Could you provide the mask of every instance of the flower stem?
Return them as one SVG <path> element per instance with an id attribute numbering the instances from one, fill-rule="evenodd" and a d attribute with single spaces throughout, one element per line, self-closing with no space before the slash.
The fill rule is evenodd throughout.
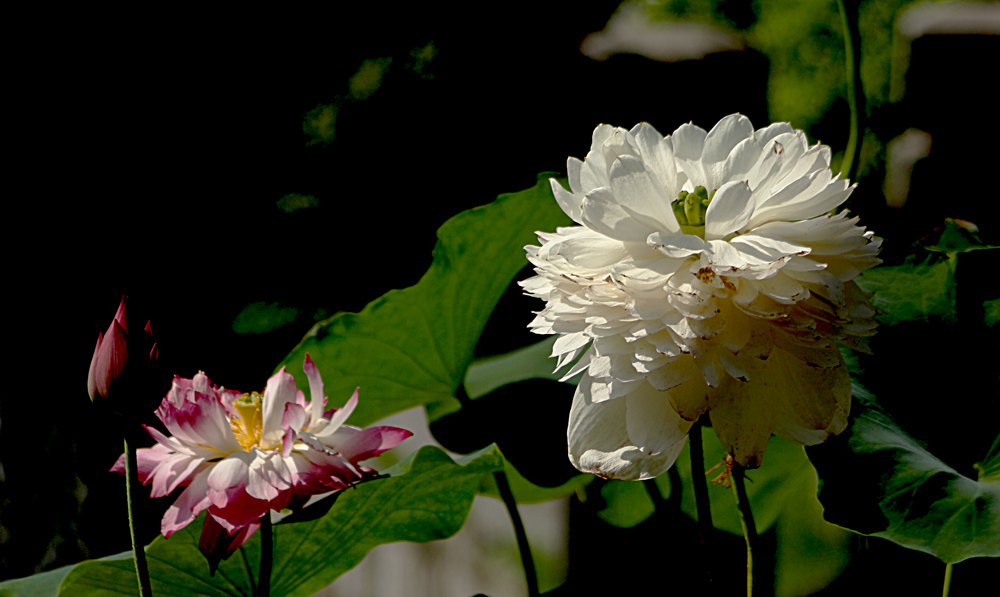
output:
<path id="1" fill-rule="evenodd" d="M 752 551 L 757 542 L 757 532 L 750 503 L 745 488 L 745 468 L 738 464 L 734 464 L 732 471 L 732 487 L 737 499 L 739 516 L 747 548 L 747 597 L 753 597 L 753 564 Z"/>
<path id="2" fill-rule="evenodd" d="M 719 589 L 714 582 L 713 563 L 714 551 L 711 547 L 712 534 L 714 530 L 704 462 L 704 454 L 702 432 L 703 425 L 697 420 L 688 432 L 689 442 L 691 473 L 696 505 L 697 521 L 698 548 L 700 558 L 703 563 L 704 579 L 711 595 L 717 594 Z"/>
<path id="3" fill-rule="evenodd" d="M 517 543 L 526 579 L 528 597 L 535 597 L 540 595 L 535 567 L 532 558 L 526 533 L 518 511 L 516 502 L 504 471 L 494 471 L 494 476 L 501 497 L 507 509 L 514 528 Z"/>
<path id="4" fill-rule="evenodd" d="M 943 588 L 942 597 L 948 597 L 950 589 L 951 579 L 952 579 L 953 565 L 951 562 L 946 564 L 945 572 Z"/>
<path id="5" fill-rule="evenodd" d="M 139 587 L 139 596 L 144 597 L 151 597 L 152 593 L 147 564 L 144 548 L 138 540 L 136 530 L 133 497 L 133 492 L 137 492 L 139 485 L 136 449 L 129 445 L 127 434 L 124 438 L 126 485 L 127 508 L 131 541 Z"/>
<path id="6" fill-rule="evenodd" d="M 841 167 L 841 171 L 848 180 L 854 181 L 859 167 L 865 112 L 865 100 L 860 73 L 861 51 L 858 21 L 860 7 L 858 0 L 838 0 L 838 5 L 844 30 L 847 87 L 850 112 L 850 134 Z M 846 5 L 850 3 L 850 12 Z"/>
<path id="7" fill-rule="evenodd" d="M 258 577 L 258 597 L 269 597 L 271 576 L 273 564 L 273 530 L 270 515 L 270 510 L 260 518 L 261 524 L 260 528 L 261 534 L 261 552 L 260 565 Z"/>
<path id="8" fill-rule="evenodd" d="M 714 528 L 712 519 L 708 489 L 704 465 L 704 453 L 702 439 L 702 426 L 700 422 L 695 422 L 689 432 L 691 470 L 692 481 L 694 489 L 699 529 L 703 536 L 707 536 Z"/>

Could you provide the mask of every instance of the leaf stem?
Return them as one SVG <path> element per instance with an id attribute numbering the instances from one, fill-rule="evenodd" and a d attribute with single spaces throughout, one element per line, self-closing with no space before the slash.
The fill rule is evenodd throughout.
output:
<path id="1" fill-rule="evenodd" d="M 258 597 L 269 597 L 271 576 L 273 564 L 273 530 L 269 510 L 261 518 L 261 555 L 259 572 L 258 577 Z"/>
<path id="2" fill-rule="evenodd" d="M 750 503 L 745 488 L 745 468 L 735 462 L 732 469 L 732 486 L 737 500 L 739 516 L 747 548 L 747 597 L 753 597 L 753 564 L 752 551 L 757 542 L 757 532 Z"/>
<path id="3" fill-rule="evenodd" d="M 860 36 L 858 23 L 860 4 L 858 0 L 837 0 L 844 31 L 845 47 L 845 59 L 848 99 L 850 110 L 850 134 L 841 167 L 841 171 L 846 179 L 854 182 L 860 163 L 860 157 L 863 139 L 865 112 L 865 100 L 860 72 L 861 53 Z M 849 13 L 846 3 L 851 3 Z"/>
<path id="4" fill-rule="evenodd" d="M 953 563 L 947 563 L 946 566 L 945 571 L 943 588 L 942 597 L 948 597 L 950 590 L 950 586 L 952 577 L 953 569 Z"/>
<path id="5" fill-rule="evenodd" d="M 524 526 L 517 509 L 517 504 L 504 471 L 500 470 L 493 473 L 501 498 L 507 509 L 514 528 L 517 543 L 526 579 L 528 597 L 535 597 L 540 596 L 536 572 Z"/>
<path id="6" fill-rule="evenodd" d="M 151 597 L 152 593 L 144 547 L 140 543 L 137 538 L 133 498 L 133 493 L 138 491 L 139 483 L 138 475 L 137 456 L 135 448 L 130 445 L 126 432 L 124 439 L 126 487 L 127 508 L 131 541 L 134 556 L 135 566 L 139 587 L 139 596 L 144 597 Z"/>

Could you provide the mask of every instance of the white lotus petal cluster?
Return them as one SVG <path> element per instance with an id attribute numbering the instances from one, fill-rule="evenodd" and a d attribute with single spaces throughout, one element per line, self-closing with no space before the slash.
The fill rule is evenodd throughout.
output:
<path id="1" fill-rule="evenodd" d="M 853 280 L 864 270 L 877 264 L 880 242 L 844 212 L 832 214 L 854 188 L 830 170 L 830 149 L 820 144 L 809 146 L 804 133 L 782 122 L 755 131 L 748 118 L 737 114 L 722 119 L 710 132 L 688 123 L 665 137 L 645 122 L 629 130 L 602 125 L 595 130 L 586 160 L 568 159 L 570 192 L 551 180 L 556 202 L 578 225 L 538 234 L 541 245 L 525 247 L 537 275 L 521 283 L 527 293 L 546 302 L 529 327 L 538 334 L 559 334 L 552 351 L 560 369 L 578 359 L 564 379 L 583 373 L 571 409 L 568 434 L 570 460 L 578 469 L 608 478 L 643 479 L 658 476 L 673 464 L 694 421 L 707 411 L 719 439 L 740 465 L 758 467 L 771 433 L 801 444 L 816 444 L 845 429 L 850 403 L 850 381 L 836 343 L 856 344 L 857 339 L 875 333 L 874 309 Z"/>

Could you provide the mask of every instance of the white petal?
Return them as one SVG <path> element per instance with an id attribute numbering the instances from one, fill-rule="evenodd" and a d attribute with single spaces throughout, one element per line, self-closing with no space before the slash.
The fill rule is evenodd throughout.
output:
<path id="1" fill-rule="evenodd" d="M 674 153 L 675 157 L 687 160 L 700 160 L 707 135 L 705 130 L 695 125 L 689 123 L 682 125 L 675 130 L 671 136 Z"/>
<path id="2" fill-rule="evenodd" d="M 753 139 L 753 126 L 746 117 L 739 114 L 732 114 L 719 121 L 706 136 L 701 159 L 706 178 L 706 186 L 709 190 L 718 188 L 729 179 L 723 179 L 724 164 L 732 151 L 740 142 L 749 139 Z"/>
<path id="3" fill-rule="evenodd" d="M 693 377 L 699 377 L 699 370 L 693 364 L 691 357 L 682 357 L 661 367 L 655 371 L 647 375 L 647 380 L 650 385 L 657 390 L 663 391 L 670 390 L 684 383 Z"/>
<path id="4" fill-rule="evenodd" d="M 761 161 L 764 151 L 760 144 L 752 136 L 745 139 L 734 148 L 727 157 L 723 165 L 720 179 L 721 183 L 740 180 L 749 181 L 751 170 Z"/>
<path id="5" fill-rule="evenodd" d="M 614 163 L 618 159 L 625 156 L 636 158 L 641 160 L 638 148 L 633 145 L 634 141 L 629 133 L 620 128 L 616 128 L 604 143 L 602 149 L 609 176 Z"/>
<path id="6" fill-rule="evenodd" d="M 577 158 L 569 157 L 567 160 L 567 167 L 568 181 L 572 193 L 583 195 L 587 192 L 582 188 L 581 177 L 583 162 Z"/>
<path id="7" fill-rule="evenodd" d="M 707 257 L 716 272 L 723 274 L 729 274 L 738 273 L 734 270 L 742 269 L 748 265 L 745 257 L 729 243 L 721 240 L 712 240 L 707 243 L 707 254 L 702 255 L 703 260 Z"/>
<path id="8" fill-rule="evenodd" d="M 779 135 L 784 134 L 794 133 L 794 130 L 789 123 L 784 122 L 772 123 L 767 127 L 757 130 L 754 134 L 755 139 L 763 146 L 765 146 L 773 139 Z"/>
<path id="9" fill-rule="evenodd" d="M 252 456 L 246 452 L 238 452 L 228 456 L 212 468 L 207 478 L 207 485 L 217 491 L 224 491 L 232 487 L 245 486 L 248 475 L 248 466 Z"/>
<path id="10" fill-rule="evenodd" d="M 656 232 L 648 236 L 647 241 L 648 245 L 656 249 L 666 256 L 673 258 L 685 258 L 702 252 L 706 246 L 705 242 L 697 236 L 685 234 L 667 234 Z"/>
<path id="11" fill-rule="evenodd" d="M 672 142 L 670 138 L 665 138 L 650 125 L 646 123 L 641 123 L 630 131 L 633 136 L 640 151 L 645 165 L 659 180 L 667 196 L 675 197 L 680 190 L 677 167 L 674 161 Z"/>
<path id="12" fill-rule="evenodd" d="M 623 155 L 616 160 L 612 166 L 609 174 L 611 188 L 618 202 L 625 210 L 656 230 L 678 233 L 680 228 L 670 207 L 670 200 L 657 179 L 648 172 L 639 158 Z"/>
<path id="13" fill-rule="evenodd" d="M 692 124 L 685 124 L 675 130 L 671 137 L 676 164 L 685 174 L 690 181 L 691 188 L 698 185 L 706 185 L 706 176 L 701 164 L 701 156 L 707 134 L 705 130 Z"/>
<path id="14" fill-rule="evenodd" d="M 570 218 L 576 222 L 581 223 L 582 211 L 581 207 L 582 197 L 566 191 L 555 179 L 549 179 L 554 196 L 559 206 Z"/>
<path id="15" fill-rule="evenodd" d="M 587 194 L 583 201 L 582 208 L 583 213 L 582 220 L 587 227 L 608 237 L 623 241 L 643 242 L 655 229 L 642 223 L 627 212 L 620 206 L 610 188 L 604 187 L 593 190 Z"/>
<path id="16" fill-rule="evenodd" d="M 651 456 L 642 451 L 628 436 L 627 423 L 627 400 L 615 400 L 596 403 L 591 398 L 591 381 L 586 376 L 577 387 L 570 413 L 570 418 L 567 433 L 570 460 L 579 470 L 607 478 L 626 480 L 641 480 L 656 477 L 671 466 L 683 446 L 684 436 L 667 450 Z"/>
<path id="17" fill-rule="evenodd" d="M 593 132 L 590 152 L 586 157 L 580 173 L 581 185 L 579 192 L 588 193 L 597 188 L 608 186 L 607 169 L 603 153 L 603 145 L 605 140 L 614 132 L 615 128 L 608 125 L 600 125 Z"/>
<path id="18" fill-rule="evenodd" d="M 626 428 L 630 440 L 648 456 L 652 456 L 676 450 L 671 457 L 675 459 L 683 445 L 692 423 L 681 418 L 670 405 L 669 396 L 666 392 L 659 392 L 647 384 L 628 394 L 625 399 L 626 407 Z"/>
<path id="19" fill-rule="evenodd" d="M 296 388 L 294 378 L 283 368 L 268 380 L 262 400 L 262 430 L 260 446 L 266 450 L 281 446 L 284 433 L 281 425 L 287 403 L 296 401 Z"/>
<path id="20" fill-rule="evenodd" d="M 745 181 L 735 181 L 727 183 L 718 189 L 709 205 L 705 215 L 705 236 L 706 240 L 720 239 L 734 232 L 741 230 L 750 220 L 755 208 L 753 192 Z"/>

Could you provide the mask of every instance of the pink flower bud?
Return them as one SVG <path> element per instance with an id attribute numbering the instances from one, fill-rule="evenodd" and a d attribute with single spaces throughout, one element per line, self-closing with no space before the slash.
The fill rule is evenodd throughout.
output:
<path id="1" fill-rule="evenodd" d="M 104 403 L 117 412 L 134 412 L 153 411 L 159 399 L 151 402 L 149 409 L 144 409 L 140 406 L 150 400 L 140 400 L 144 395 L 157 396 L 159 390 L 149 387 L 155 374 L 151 365 L 158 358 L 158 348 L 153 338 L 151 325 L 148 321 L 144 328 L 130 333 L 126 317 L 126 303 L 127 297 L 123 297 L 115 316 L 106 332 L 99 335 L 90 367 L 88 378 L 88 392 L 92 401 Z"/>

